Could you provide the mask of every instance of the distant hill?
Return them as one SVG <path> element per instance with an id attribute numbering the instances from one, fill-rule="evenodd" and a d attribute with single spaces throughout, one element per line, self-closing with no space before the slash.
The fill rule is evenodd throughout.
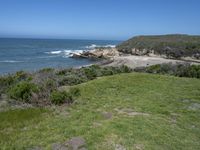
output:
<path id="1" fill-rule="evenodd" d="M 167 35 L 151 36 L 140 36 L 134 37 L 128 40 L 117 46 L 117 49 L 122 52 L 125 53 L 140 55 L 144 55 L 150 53 L 152 53 L 160 55 L 165 55 L 168 57 L 177 58 L 189 56 L 190 57 L 194 57 L 198 59 L 200 59 L 200 36 L 194 36 L 179 34 L 175 34 L 171 35 Z"/>

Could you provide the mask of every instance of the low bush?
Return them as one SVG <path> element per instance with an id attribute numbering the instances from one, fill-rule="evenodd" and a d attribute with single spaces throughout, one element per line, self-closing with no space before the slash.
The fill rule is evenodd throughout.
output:
<path id="1" fill-rule="evenodd" d="M 50 99 L 53 104 L 59 105 L 65 103 L 72 103 L 73 99 L 72 100 L 72 95 L 69 93 L 65 91 L 53 91 L 50 96 Z"/>
<path id="2" fill-rule="evenodd" d="M 65 103 L 70 103 L 74 97 L 80 95 L 79 89 L 73 88 L 66 93 L 57 91 L 59 86 L 71 86 L 83 83 L 94 79 L 98 77 L 117 74 L 122 73 L 127 73 L 133 71 L 126 66 L 117 67 L 113 67 L 109 66 L 103 67 L 96 65 L 92 65 L 88 67 L 77 68 L 77 69 L 73 68 L 56 70 L 51 68 L 45 68 L 38 71 L 32 73 L 28 73 L 23 71 L 16 72 L 15 74 L 7 75 L 0 77 L 0 95 L 7 93 L 11 98 L 25 102 L 27 102 L 37 106 L 44 106 L 53 103 L 58 104 Z"/>
<path id="3" fill-rule="evenodd" d="M 19 100 L 23 102 L 30 102 L 30 99 L 32 95 L 32 93 L 35 93 L 39 91 L 38 86 L 33 83 L 28 82 L 26 81 L 22 81 L 11 88 L 8 93 L 10 97 L 16 100 Z"/>
<path id="4" fill-rule="evenodd" d="M 86 67 L 88 68 L 83 68 L 85 74 L 88 80 L 92 80 L 96 78 L 98 76 L 97 73 L 97 69 L 92 67 Z"/>
<path id="5" fill-rule="evenodd" d="M 115 72 L 113 68 L 111 67 L 106 67 L 101 69 L 103 70 L 101 71 L 102 75 L 103 76 L 107 76 L 115 74 L 114 72 Z"/>
<path id="6" fill-rule="evenodd" d="M 125 65 L 122 65 L 120 68 L 121 73 L 128 73 L 132 72 L 132 69 Z"/>
<path id="7" fill-rule="evenodd" d="M 69 92 L 70 94 L 71 95 L 73 96 L 71 97 L 75 97 L 80 96 L 80 90 L 81 89 L 77 88 L 73 87 L 75 88 L 70 88 Z"/>
<path id="8" fill-rule="evenodd" d="M 9 75 L 7 76 L 0 77 L 0 86 L 3 87 L 7 87 L 11 85 L 15 82 L 15 78 L 13 76 Z"/>
<path id="9" fill-rule="evenodd" d="M 71 76 L 62 77 L 64 78 L 60 79 L 59 84 L 60 86 L 69 85 L 76 85 L 84 82 L 86 80 L 84 78 L 80 77 L 79 77 L 76 75 L 69 75 Z"/>
<path id="10" fill-rule="evenodd" d="M 56 75 L 63 76 L 73 71 L 75 69 L 70 68 L 68 69 L 62 69 L 57 71 L 56 74 Z"/>
<path id="11" fill-rule="evenodd" d="M 144 72 L 158 74 L 167 74 L 176 76 L 181 77 L 199 78 L 200 78 L 200 65 L 181 64 L 157 64 L 159 65 L 155 65 L 147 67 L 138 68 L 134 69 L 134 71 L 139 72 Z"/>
<path id="12" fill-rule="evenodd" d="M 65 103 L 69 104 L 73 102 L 75 97 L 81 96 L 80 95 L 80 89 L 79 89 L 75 87 L 71 88 L 70 87 L 69 91 L 60 91 L 56 90 L 51 93 L 50 98 L 51 102 L 54 104 L 59 105 Z"/>
<path id="13" fill-rule="evenodd" d="M 14 74 L 14 78 L 18 81 L 20 81 L 30 79 L 30 74 L 29 74 L 26 72 L 23 71 L 19 71 Z"/>
<path id="14" fill-rule="evenodd" d="M 49 79 L 48 78 L 45 82 L 45 83 L 44 87 L 48 89 L 50 91 L 51 91 L 57 88 L 57 84 L 55 80 Z"/>
<path id="15" fill-rule="evenodd" d="M 52 72 L 56 69 L 53 68 L 44 68 L 40 70 L 39 69 L 39 73 Z"/>

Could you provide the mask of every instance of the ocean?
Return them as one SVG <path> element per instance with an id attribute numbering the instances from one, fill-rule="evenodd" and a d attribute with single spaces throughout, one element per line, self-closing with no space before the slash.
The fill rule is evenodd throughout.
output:
<path id="1" fill-rule="evenodd" d="M 25 71 L 34 71 L 38 70 L 42 68 L 50 67 L 55 68 L 65 68 L 82 66 L 91 64 L 94 60 L 70 58 L 70 52 L 79 52 L 89 50 L 99 46 L 108 47 L 113 47 L 121 42 L 120 41 L 100 40 L 81 40 L 59 39 L 18 39 L 4 38 L 0 38 L 0 74 L 14 73 L 14 72 L 22 70 Z"/>

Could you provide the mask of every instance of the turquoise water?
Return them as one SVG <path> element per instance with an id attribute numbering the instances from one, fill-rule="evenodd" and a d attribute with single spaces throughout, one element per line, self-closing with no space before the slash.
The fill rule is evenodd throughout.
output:
<path id="1" fill-rule="evenodd" d="M 74 67 L 91 64 L 93 60 L 83 59 L 78 59 L 70 58 L 70 53 L 76 51 L 82 51 L 91 49 L 97 46 L 113 46 L 120 43 L 120 41 L 97 40 L 71 40 L 37 39 L 12 39 L 0 38 L 0 74 L 11 73 L 21 70 L 28 71 L 34 71 L 42 68 L 49 67 L 59 68 L 70 67 Z"/>

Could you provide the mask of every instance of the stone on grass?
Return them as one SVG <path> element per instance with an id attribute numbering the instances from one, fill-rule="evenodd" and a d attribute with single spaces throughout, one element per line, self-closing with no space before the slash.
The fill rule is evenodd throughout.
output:
<path id="1" fill-rule="evenodd" d="M 105 119 L 111 119 L 112 117 L 112 113 L 108 112 L 103 112 L 102 115 Z"/>
<path id="2" fill-rule="evenodd" d="M 69 150 L 64 144 L 58 143 L 54 143 L 52 146 L 52 150 Z"/>
<path id="3" fill-rule="evenodd" d="M 86 145 L 85 140 L 81 137 L 74 137 L 72 138 L 68 141 L 66 143 L 67 147 L 71 150 L 78 150 L 82 149 L 82 150 L 86 149 L 85 146 Z"/>
<path id="4" fill-rule="evenodd" d="M 198 103 L 192 103 L 188 108 L 188 110 L 194 110 L 192 111 L 200 110 L 200 104 Z"/>

